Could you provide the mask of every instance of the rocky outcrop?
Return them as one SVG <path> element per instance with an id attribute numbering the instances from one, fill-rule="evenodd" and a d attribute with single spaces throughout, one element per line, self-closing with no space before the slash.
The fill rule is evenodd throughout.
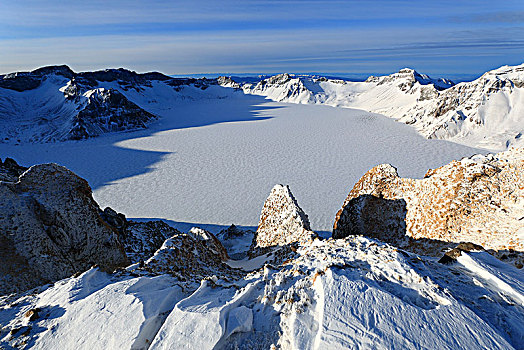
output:
<path id="1" fill-rule="evenodd" d="M 21 92 L 34 89 L 40 86 L 43 80 L 49 75 L 58 75 L 71 79 L 74 75 L 74 73 L 68 66 L 62 65 L 60 66 L 49 66 L 40 68 L 30 72 L 18 72 L 2 75 L 0 75 L 0 88 L 3 88 Z"/>
<path id="2" fill-rule="evenodd" d="M 193 232 L 192 234 L 179 233 L 166 240 L 158 251 L 149 259 L 145 263 L 144 269 L 149 272 L 157 274 L 168 273 L 176 277 L 181 281 L 193 282 L 198 284 L 204 277 L 213 276 L 231 278 L 238 273 L 223 262 L 224 256 L 220 250 L 215 250 L 209 241 L 199 238 L 197 233 Z"/>
<path id="3" fill-rule="evenodd" d="M 222 244 L 218 238 L 210 232 L 203 229 L 196 227 L 192 227 L 189 232 L 189 235 L 195 239 L 201 242 L 214 254 L 220 257 L 221 261 L 226 261 L 230 259 L 229 258 L 227 251 Z"/>
<path id="4" fill-rule="evenodd" d="M 217 237 L 227 251 L 230 258 L 238 260 L 243 259 L 247 256 L 255 235 L 255 231 L 242 229 L 233 224 L 227 228 L 220 231 L 217 235 Z"/>
<path id="5" fill-rule="evenodd" d="M 395 168 L 389 165 L 380 165 L 367 172 L 352 189 L 334 220 L 333 238 L 341 238 L 349 235 L 362 234 L 405 247 L 415 244 L 417 240 L 427 243 L 470 242 L 495 251 L 524 252 L 524 149 L 514 149 L 494 155 L 476 156 L 453 162 L 440 168 L 428 171 L 424 179 L 408 179 L 399 177 Z"/>
<path id="6" fill-rule="evenodd" d="M 124 233 L 120 238 L 120 240 L 131 263 L 142 263 L 153 256 L 157 250 L 161 248 L 165 240 L 175 235 L 181 234 L 182 233 L 162 221 L 151 221 L 143 222 L 127 221 L 126 227 Z"/>
<path id="7" fill-rule="evenodd" d="M 275 246 L 286 245 L 297 242 L 305 243 L 311 241 L 317 235 L 311 230 L 308 217 L 300 207 L 287 185 L 275 185 L 264 204 L 259 222 L 258 228 L 254 237 L 253 246 L 261 248 Z"/>
<path id="8" fill-rule="evenodd" d="M 238 89 L 242 88 L 241 87 L 241 85 L 233 80 L 231 77 L 221 76 L 220 75 L 217 79 L 217 82 L 220 86 L 233 88 Z"/>
<path id="9" fill-rule="evenodd" d="M 266 96 L 271 99 L 276 101 L 296 103 L 314 103 L 315 99 L 314 100 L 315 93 L 309 90 L 306 85 L 310 78 L 292 75 L 286 73 L 280 74 L 261 80 L 254 85 L 250 83 L 242 85 L 243 92 L 251 94 Z"/>
<path id="10" fill-rule="evenodd" d="M 444 90 L 455 85 L 452 81 L 443 78 L 433 79 L 427 75 L 421 74 L 410 68 L 403 68 L 396 73 L 386 76 L 370 76 L 365 82 L 373 83 L 380 85 L 399 82 L 398 87 L 401 91 L 408 92 L 415 86 L 415 82 L 421 85 L 433 85 L 434 88 L 438 90 Z"/>
<path id="11" fill-rule="evenodd" d="M 16 182 L 21 174 L 29 168 L 21 166 L 15 161 L 11 158 L 6 158 L 3 162 L 0 158 L 0 181 Z"/>
<path id="12" fill-rule="evenodd" d="M 120 131 L 132 129 L 141 129 L 145 128 L 147 123 L 157 118 L 156 116 L 148 112 L 129 100 L 122 94 L 116 90 L 100 88 L 92 91 L 86 95 L 87 100 L 84 108 L 80 110 L 73 120 L 73 124 L 67 135 L 69 139 L 78 140 L 98 136 L 104 133 L 115 131 Z"/>
<path id="13" fill-rule="evenodd" d="M 64 167 L 54 164 L 44 164 L 31 167 L 14 182 L 0 181 L 0 236 L 3 261 L 0 270 L 0 293 L 7 293 L 26 289 L 70 276 L 79 271 L 84 271 L 97 264 L 106 271 L 111 271 L 120 266 L 126 265 L 128 261 L 114 229 L 102 220 L 99 214 L 100 209 L 92 197 L 91 189 L 87 182 Z"/>

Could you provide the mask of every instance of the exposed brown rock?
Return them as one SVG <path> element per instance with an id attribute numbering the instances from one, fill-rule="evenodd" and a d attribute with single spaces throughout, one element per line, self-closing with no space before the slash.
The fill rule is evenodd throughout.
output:
<path id="1" fill-rule="evenodd" d="M 446 252 L 443 257 L 439 260 L 439 263 L 448 264 L 456 261 L 456 260 L 460 255 L 461 257 L 462 252 L 479 251 L 483 251 L 484 249 L 483 247 L 469 242 L 463 242 L 459 244 L 454 248 Z"/>
<path id="2" fill-rule="evenodd" d="M 29 319 L 29 321 L 34 321 L 40 317 L 39 314 L 41 310 L 39 309 L 41 308 L 33 308 L 29 310 L 24 314 L 25 317 Z"/>
<path id="3" fill-rule="evenodd" d="M 285 245 L 296 242 L 304 243 L 312 240 L 317 235 L 311 230 L 308 217 L 300 207 L 291 192 L 288 186 L 276 185 L 273 188 L 263 207 L 258 227 L 254 239 L 254 247 L 267 247 L 281 245 Z"/>
<path id="4" fill-rule="evenodd" d="M 97 203 L 93 200 L 91 189 L 86 181 L 65 168 L 56 164 L 44 164 L 31 167 L 22 174 L 16 182 L 0 182 L 0 240 L 2 244 L 3 259 L 0 270 L 0 293 L 7 293 L 27 289 L 45 283 L 68 277 L 78 271 L 85 271 L 96 263 L 104 270 L 111 271 L 117 267 L 127 264 L 127 259 L 114 230 L 101 219 Z"/>
<path id="5" fill-rule="evenodd" d="M 192 227 L 189 232 L 189 235 L 196 239 L 200 241 L 205 245 L 215 254 L 219 256 L 222 261 L 226 261 L 230 259 L 229 258 L 227 251 L 222 244 L 218 238 L 210 232 L 203 229 L 196 227 Z"/>
<path id="6" fill-rule="evenodd" d="M 451 163 L 434 170 L 429 170 L 424 179 L 412 179 L 400 178 L 393 167 L 389 165 L 380 165 L 367 172 L 352 189 L 335 219 L 333 238 L 339 238 L 357 234 L 363 234 L 402 246 L 409 245 L 416 241 L 427 242 L 471 242 L 496 251 L 509 250 L 524 251 L 524 154 L 524 149 L 514 149 L 496 155 L 476 156 Z"/>
<path id="7" fill-rule="evenodd" d="M 203 277 L 216 275 L 217 277 L 224 276 L 235 276 L 235 270 L 231 268 L 223 262 L 221 254 L 213 250 L 207 243 L 209 243 L 194 236 L 194 234 L 186 234 L 180 233 L 173 236 L 165 241 L 161 248 L 148 260 L 145 263 L 145 270 L 154 273 L 169 273 L 183 281 L 191 281 L 198 283 Z"/>

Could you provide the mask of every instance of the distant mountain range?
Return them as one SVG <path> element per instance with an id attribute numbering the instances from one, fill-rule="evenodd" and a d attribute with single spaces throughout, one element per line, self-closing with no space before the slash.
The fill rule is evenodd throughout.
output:
<path id="1" fill-rule="evenodd" d="M 370 77 L 364 82 L 329 79 L 324 77 L 282 74 L 263 79 L 257 83 L 228 82 L 224 81 L 221 85 L 240 88 L 246 93 L 264 96 L 275 101 L 308 104 L 323 104 L 339 107 L 358 108 L 388 116 L 415 127 L 424 137 L 444 139 L 476 147 L 500 150 L 513 146 L 524 146 L 521 136 L 524 132 L 524 64 L 517 66 L 506 66 L 487 72 L 474 81 L 456 84 L 446 79 L 434 79 L 407 68 L 388 76 Z"/>
<path id="2" fill-rule="evenodd" d="M 425 137 L 445 139 L 475 147 L 500 150 L 523 145 L 524 121 L 524 65 L 506 66 L 487 72 L 474 81 L 456 84 L 446 79 L 434 79 L 408 68 L 387 76 L 371 76 L 367 80 L 358 82 L 312 75 L 281 74 L 270 77 L 220 77 L 216 79 L 196 78 L 173 78 L 157 72 L 140 74 L 122 68 L 91 72 L 74 73 L 68 66 L 50 66 L 27 72 L 12 73 L 0 76 L 0 143 L 46 142 L 85 139 L 106 133 L 146 128 L 147 124 L 162 116 L 158 111 L 175 108 L 180 99 L 223 98 L 239 92 L 263 96 L 275 101 L 308 104 L 323 104 L 339 107 L 357 108 L 385 115 L 412 126 Z M 233 88 L 238 91 L 225 91 L 225 88 Z"/>

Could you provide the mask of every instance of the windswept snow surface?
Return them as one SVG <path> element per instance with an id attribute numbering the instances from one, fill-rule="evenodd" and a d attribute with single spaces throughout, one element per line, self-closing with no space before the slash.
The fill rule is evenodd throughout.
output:
<path id="1" fill-rule="evenodd" d="M 401 176 L 421 178 L 429 168 L 435 168 L 455 159 L 486 151 L 441 140 L 429 140 L 420 135 L 411 127 L 380 115 L 359 110 L 316 105 L 302 105 L 272 102 L 228 88 L 213 86 L 203 91 L 188 86 L 178 95 L 160 83 L 155 92 L 156 100 L 132 90 L 123 92 L 129 100 L 161 117 L 146 130 L 104 135 L 95 139 L 42 144 L 0 144 L 0 158 L 11 157 L 23 165 L 50 162 L 62 164 L 86 179 L 93 188 L 95 198 L 102 207 L 109 206 L 131 218 L 158 218 L 170 220 L 185 230 L 188 222 L 194 226 L 205 224 L 257 226 L 261 207 L 275 183 L 288 184 L 311 221 L 312 230 L 331 231 L 335 215 L 350 189 L 367 170 L 381 163 L 390 163 L 397 167 Z"/>
<path id="2" fill-rule="evenodd" d="M 212 277 L 202 280 L 200 287 L 189 288 L 184 283 L 166 275 L 133 277 L 125 272 L 108 276 L 94 268 L 76 278 L 69 278 L 18 296 L 0 298 L 0 322 L 4 327 L 0 334 L 0 346 L 23 346 L 22 341 L 37 349 L 334 349 L 524 349 L 524 327 L 523 279 L 519 270 L 501 262 L 484 252 L 465 253 L 453 265 L 444 265 L 431 259 L 404 252 L 386 244 L 363 237 L 350 237 L 345 239 L 316 240 L 311 244 L 301 247 L 282 264 L 274 262 L 242 277 L 225 280 Z M 26 313 L 39 307 L 38 317 L 31 321 Z"/>

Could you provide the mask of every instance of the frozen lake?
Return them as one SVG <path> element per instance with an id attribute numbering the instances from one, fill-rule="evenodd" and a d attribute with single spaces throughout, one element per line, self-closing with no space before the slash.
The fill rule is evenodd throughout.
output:
<path id="1" fill-rule="evenodd" d="M 168 220 L 183 230 L 192 225 L 199 225 L 214 230 L 226 225 L 256 226 L 262 206 L 273 185 L 280 183 L 289 185 L 300 205 L 309 216 L 313 229 L 321 231 L 330 231 L 337 211 L 353 185 L 367 170 L 380 163 L 389 163 L 397 167 L 401 176 L 422 178 L 427 170 L 473 154 L 488 152 L 441 140 L 427 140 L 410 127 L 383 116 L 357 110 L 315 105 L 286 104 L 267 101 L 257 96 L 233 94 L 227 98 L 180 102 L 175 109 L 156 112 L 164 116 L 147 130 L 109 135 L 85 141 L 74 141 L 54 144 L 0 145 L 0 158 L 11 157 L 23 165 L 50 162 L 62 164 L 88 180 L 94 190 L 94 197 L 102 207 L 109 206 L 131 218 L 159 218 Z"/>

